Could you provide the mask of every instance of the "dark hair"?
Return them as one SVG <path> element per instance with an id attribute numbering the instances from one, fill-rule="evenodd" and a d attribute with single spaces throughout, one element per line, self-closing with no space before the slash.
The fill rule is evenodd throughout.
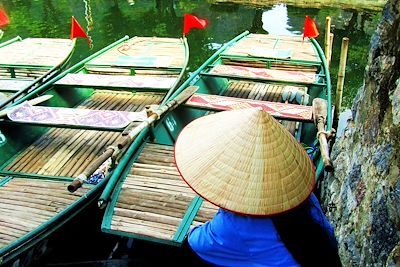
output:
<path id="1" fill-rule="evenodd" d="M 321 266 L 332 267 L 337 267 L 342 266 L 338 253 L 336 240 L 332 240 L 325 228 L 313 219 L 311 215 L 311 201 L 310 199 L 298 207 L 286 213 L 271 217 L 275 227 L 279 234 L 281 239 L 295 260 L 303 267 Z"/>

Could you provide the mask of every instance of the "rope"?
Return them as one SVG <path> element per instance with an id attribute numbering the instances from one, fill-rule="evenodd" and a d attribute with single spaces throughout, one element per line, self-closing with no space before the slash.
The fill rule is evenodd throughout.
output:
<path id="1" fill-rule="evenodd" d="M 92 45 L 91 49 L 92 47 L 93 49 L 93 42 L 92 38 L 89 34 L 89 32 L 93 30 L 93 20 L 92 16 L 91 5 L 90 0 L 83 0 L 85 5 L 85 19 L 87 23 L 87 28 L 86 26 L 87 31 L 87 35 Z"/>

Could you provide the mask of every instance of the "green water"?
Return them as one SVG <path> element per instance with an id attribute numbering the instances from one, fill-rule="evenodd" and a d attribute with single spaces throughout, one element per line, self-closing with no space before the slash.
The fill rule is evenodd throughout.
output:
<path id="1" fill-rule="evenodd" d="M 343 108 L 349 107 L 358 89 L 362 84 L 364 71 L 367 60 L 370 40 L 380 17 L 380 12 L 372 11 L 343 10 L 339 7 L 335 8 L 301 8 L 292 6 L 278 5 L 262 8 L 258 8 L 240 5 L 211 5 L 208 1 L 182 0 L 178 1 L 166 0 L 18 0 L 0 0 L 0 4 L 7 12 L 12 22 L 4 29 L 3 41 L 10 39 L 18 35 L 24 38 L 29 37 L 52 37 L 69 38 L 71 15 L 75 16 L 85 30 L 89 22 L 93 21 L 93 26 L 89 33 L 94 45 L 93 49 L 89 49 L 85 39 L 79 39 L 71 64 L 80 60 L 125 35 L 178 37 L 182 35 L 183 13 L 191 13 L 209 20 L 209 26 L 204 30 L 192 30 L 188 36 L 191 57 L 188 71 L 193 71 L 222 44 L 245 30 L 261 33 L 265 32 L 287 34 L 301 34 L 305 15 L 311 16 L 317 23 L 321 34 L 317 39 L 323 47 L 324 39 L 324 25 L 326 16 L 331 16 L 334 36 L 334 44 L 331 71 L 333 92 L 336 88 L 336 79 L 340 53 L 341 39 L 346 36 L 350 38 L 350 43 L 343 101 Z"/>

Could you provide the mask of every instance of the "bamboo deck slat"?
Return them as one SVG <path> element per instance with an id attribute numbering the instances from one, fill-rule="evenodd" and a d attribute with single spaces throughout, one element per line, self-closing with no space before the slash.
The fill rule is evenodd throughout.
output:
<path id="1" fill-rule="evenodd" d="M 103 131 L 68 129 L 51 129 L 35 142 L 21 153 L 8 164 L 5 170 L 12 171 L 50 175 L 68 176 L 71 177 L 77 176 L 95 157 L 101 154 L 106 147 L 114 142 L 121 133 Z M 161 101 L 163 94 L 147 93 L 136 94 L 120 92 L 105 91 L 98 91 L 91 97 L 84 102 L 79 108 L 105 109 L 118 110 L 139 111 L 143 109 L 145 105 L 156 104 Z"/>
<path id="2" fill-rule="evenodd" d="M 144 147 L 136 162 L 132 167 L 124 182 L 115 207 L 111 223 L 111 229 L 113 230 L 146 237 L 171 241 L 177 231 L 190 204 L 196 195 L 186 184 L 181 178 L 173 161 L 174 155 L 172 146 L 167 146 L 147 143 Z"/>
<path id="3" fill-rule="evenodd" d="M 282 36 L 272 35 L 254 34 L 250 34 L 235 44 L 223 53 L 227 55 L 244 56 L 246 57 L 250 55 L 264 57 L 266 54 L 259 54 L 260 51 L 269 51 L 273 50 L 278 51 L 290 51 L 291 55 L 290 60 L 296 60 L 318 62 L 320 61 L 317 53 L 312 45 L 311 41 L 307 40 L 303 41 L 301 36 Z M 272 59 L 277 57 L 271 56 Z"/>
<path id="4" fill-rule="evenodd" d="M 107 66 L 140 67 L 140 66 L 147 67 L 181 68 L 183 66 L 185 58 L 184 48 L 182 40 L 174 38 L 141 37 L 140 37 L 135 37 L 108 51 L 104 54 L 94 59 L 87 63 L 88 66 L 94 65 L 103 66 Z M 145 56 L 139 56 L 141 55 L 147 55 Z"/>
<path id="5" fill-rule="evenodd" d="M 277 102 L 283 102 L 282 95 L 285 85 L 275 84 L 269 84 L 256 82 L 246 81 L 239 81 L 231 80 L 228 84 L 227 89 L 224 95 L 226 96 L 246 98 L 250 99 L 266 101 Z M 281 122 L 294 136 L 296 131 L 296 122 L 283 120 Z M 297 89 L 306 93 L 307 87 L 297 86 Z"/>
<path id="6" fill-rule="evenodd" d="M 16 42 L 1 48 L 0 51 L 0 65 L 20 65 L 49 66 L 47 67 L 57 66 L 63 62 L 68 56 L 72 48 L 73 42 L 68 39 L 42 38 L 28 38 L 21 41 Z"/>
<path id="7" fill-rule="evenodd" d="M 82 188 L 79 193 L 70 194 L 65 188 L 68 183 L 61 181 L 52 181 L 40 179 L 14 178 L 0 188 L 0 248 L 7 245 L 38 227 L 45 222 L 62 211 L 79 198 L 86 193 L 89 187 Z"/>

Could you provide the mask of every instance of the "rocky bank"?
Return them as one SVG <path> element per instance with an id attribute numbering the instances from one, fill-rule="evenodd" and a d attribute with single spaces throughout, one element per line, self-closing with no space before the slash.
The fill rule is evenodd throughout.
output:
<path id="1" fill-rule="evenodd" d="M 337 139 L 332 149 L 331 157 L 335 168 L 334 172 L 326 176 L 322 183 L 321 190 L 321 196 L 329 218 L 334 226 L 338 238 L 340 254 L 344 266 L 400 266 L 400 88 L 400 4 L 398 0 L 389 0 L 383 10 L 383 16 L 371 41 L 371 48 L 367 66 L 364 77 L 364 86 L 360 89 L 352 107 L 352 118 L 348 123 L 344 135 Z"/>

